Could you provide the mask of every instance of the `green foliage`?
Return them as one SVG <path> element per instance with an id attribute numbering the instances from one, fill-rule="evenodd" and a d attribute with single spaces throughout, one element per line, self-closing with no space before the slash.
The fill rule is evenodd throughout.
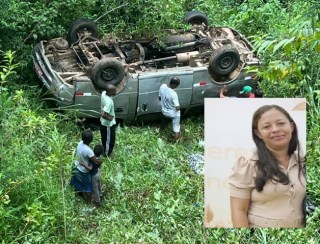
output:
<path id="1" fill-rule="evenodd" d="M 10 110 L 9 116 L 4 122 L 6 130 L 1 132 L 6 144 L 2 143 L 0 149 L 7 158 L 1 158 L 2 172 L 0 176 L 0 216 L 7 221 L 2 221 L 0 227 L 0 236 L 6 236 L 7 242 L 90 243 L 94 242 L 103 243 L 133 242 L 170 243 L 267 243 L 272 242 L 291 243 L 296 240 L 306 243 L 306 236 L 304 230 L 268 230 L 258 231 L 228 229 L 212 230 L 203 228 L 203 177 L 194 173 L 188 165 L 187 156 L 193 153 L 203 153 L 203 117 L 182 120 L 183 138 L 177 145 L 171 142 L 171 131 L 160 132 L 157 126 L 139 127 L 134 126 L 117 128 L 117 144 L 113 156 L 104 162 L 101 176 L 104 192 L 103 207 L 94 211 L 74 196 L 68 186 L 73 151 L 80 137 L 80 132 L 73 124 L 62 120 L 55 114 L 44 112 L 32 104 L 40 104 L 30 99 L 29 94 L 19 91 L 13 97 L 15 110 Z M 309 234 L 316 230 L 318 219 L 315 214 L 309 222 L 312 227 L 308 228 Z M 98 130 L 94 135 L 93 145 L 99 143 L 100 136 Z M 19 129 L 19 124 L 24 124 L 31 120 L 27 127 Z M 314 244 L 318 238 L 314 235 Z M 38 119 L 41 114 L 42 120 Z"/>
<path id="2" fill-rule="evenodd" d="M 2 65 L 0 65 L 0 94 L 8 89 L 7 86 L 10 81 L 11 77 L 15 74 L 15 69 L 18 65 L 14 63 L 13 62 L 15 52 L 10 51 L 6 51 L 2 56 L 3 56 L 1 60 L 2 60 Z"/>
<path id="3" fill-rule="evenodd" d="M 82 0 L 46 1 L 48 0 L 32 1 L 24 1 L 4 0 L 3 3 L 6 7 L 6 9 L 2 8 L 0 23 L 0 48 L 3 50 L 15 50 L 19 59 L 18 79 L 29 84 L 29 80 L 35 78 L 32 68 L 30 54 L 33 45 L 43 39 L 49 39 L 58 36 L 66 36 L 69 24 L 76 18 L 88 16 L 89 17 L 93 17 L 88 10 L 93 9 L 95 5 L 95 1 Z"/>
<path id="4" fill-rule="evenodd" d="M 308 136 L 307 147 L 307 153 L 308 193 L 318 206 L 320 202 L 317 192 L 319 187 L 317 175 L 313 173 L 319 166 L 319 160 L 320 152 L 318 148 L 320 128 L 319 123 L 320 99 L 319 101 L 320 69 L 320 62 L 319 58 L 320 48 L 320 21 L 318 12 L 320 5 L 316 4 L 311 7 L 307 4 L 309 12 L 290 21 L 286 29 L 282 28 L 277 32 L 269 33 L 262 36 L 255 36 L 255 46 L 257 50 L 264 59 L 266 63 L 260 70 L 259 75 L 262 79 L 261 86 L 264 89 L 266 97 L 306 97 L 308 103 L 307 124 L 307 132 Z M 299 5 L 291 6 L 296 12 L 298 8 L 304 9 L 305 4 L 303 2 Z"/>
<path id="5" fill-rule="evenodd" d="M 7 56 L 4 56 L 4 60 L 5 68 L 3 68 L 4 74 L 1 78 L 2 91 L 0 95 L 1 106 L 0 135 L 1 139 L 0 146 L 2 153 L 0 157 L 1 172 L 0 179 L 0 216 L 3 221 L 0 226 L 0 236 L 6 237 L 6 241 L 11 242 L 24 240 L 30 242 L 42 240 L 46 240 L 51 234 L 46 229 L 54 230 L 66 228 L 60 225 L 64 222 L 64 207 L 66 201 L 63 197 L 65 189 L 64 175 L 61 171 L 69 161 L 71 153 L 67 156 L 63 155 L 63 159 L 58 157 L 61 153 L 61 146 L 65 147 L 67 143 L 65 137 L 61 136 L 57 133 L 56 124 L 59 124 L 59 119 L 56 114 L 41 113 L 41 104 L 36 95 L 39 91 L 30 89 L 26 91 L 20 90 L 13 91 L 13 87 L 5 89 L 8 85 L 9 76 L 15 66 L 12 62 L 13 56 L 11 52 L 7 52 Z"/>
<path id="6" fill-rule="evenodd" d="M 41 40 L 61 36 L 65 37 L 70 23 L 79 18 L 90 18 L 96 20 L 102 33 L 107 32 L 125 32 L 129 36 L 138 36 L 143 33 L 150 35 L 156 33 L 161 35 L 161 29 L 168 28 L 183 28 L 182 19 L 186 12 L 195 9 L 207 13 L 211 25 L 226 25 L 238 29 L 247 36 L 251 35 L 278 32 L 289 27 L 288 24 L 290 19 L 300 16 L 306 10 L 316 1 L 308 1 L 296 0 L 286 4 L 275 0 L 265 2 L 261 0 L 233 1 L 212 0 L 208 1 L 188 1 L 184 0 L 170 1 L 133 0 L 128 2 L 115 0 L 99 0 L 93 1 L 85 0 L 49 1 L 45 0 L 35 1 L 28 0 L 22 1 L 5 0 L 1 11 L 0 30 L 0 47 L 4 50 L 15 50 L 19 57 L 18 79 L 27 83 L 34 79 L 30 56 L 30 51 L 33 45 Z"/>
<path id="7" fill-rule="evenodd" d="M 266 64 L 261 70 L 260 75 L 265 81 L 263 84 L 266 89 L 271 93 L 266 96 L 282 97 L 285 96 L 304 96 L 309 93 L 311 87 L 313 93 L 317 93 L 319 88 L 319 72 L 320 64 L 318 56 L 320 52 L 320 46 L 319 23 L 318 14 L 311 16 L 305 16 L 294 21 L 289 29 L 288 29 L 280 35 L 275 36 L 270 34 L 260 37 L 256 37 L 255 41 L 255 45 L 259 53 L 264 57 Z"/>
<path id="8" fill-rule="evenodd" d="M 164 1 L 134 0 L 136 1 L 130 1 L 121 5 L 119 3 L 119 1 L 101 1 L 103 6 L 105 6 L 104 10 L 109 13 L 106 16 L 100 9 L 98 16 L 103 16 L 101 19 L 98 17 L 98 22 L 102 32 L 124 32 L 125 29 L 127 35 L 135 36 L 142 33 L 151 36 L 152 34 L 160 32 L 161 29 L 174 28 L 180 28 L 183 26 L 182 19 L 186 11 L 185 11 L 184 7 L 187 1 L 183 0 L 173 1 L 174 0 Z M 121 6 L 123 7 L 116 8 Z"/>
<path id="9" fill-rule="evenodd" d="M 259 35 L 265 33 L 271 33 L 277 30 L 287 23 L 290 18 L 290 14 L 288 13 L 286 8 L 277 0 L 266 1 L 258 0 L 247 0 L 249 1 L 244 1 L 236 8 L 236 12 L 227 19 L 231 26 L 242 31 L 246 36 Z"/>

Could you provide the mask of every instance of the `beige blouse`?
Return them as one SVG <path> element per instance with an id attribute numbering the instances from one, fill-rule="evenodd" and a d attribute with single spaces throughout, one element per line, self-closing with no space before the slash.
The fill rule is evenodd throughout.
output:
<path id="1" fill-rule="evenodd" d="M 288 169 L 286 170 L 281 166 L 282 170 L 289 176 L 290 183 L 286 185 L 277 182 L 267 181 L 262 191 L 258 192 L 255 188 L 254 180 L 256 176 L 257 169 L 254 161 L 258 159 L 255 151 L 248 157 L 240 157 L 233 167 L 232 172 L 229 178 L 230 196 L 240 198 L 251 200 L 248 212 L 248 218 L 250 227 L 303 227 L 303 218 L 302 203 L 306 193 L 306 180 L 301 171 L 300 179 L 298 176 L 299 171 L 296 153 L 293 154 L 290 159 Z"/>

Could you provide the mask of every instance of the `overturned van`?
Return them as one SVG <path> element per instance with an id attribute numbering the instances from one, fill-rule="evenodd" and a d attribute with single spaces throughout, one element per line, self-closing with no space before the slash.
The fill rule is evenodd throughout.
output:
<path id="1" fill-rule="evenodd" d="M 181 110 L 185 113 L 194 108 L 203 107 L 205 97 L 219 97 L 220 90 L 223 85 L 228 85 L 228 96 L 237 96 L 244 86 L 249 85 L 255 90 L 257 83 L 255 73 L 248 69 L 259 65 L 260 61 L 248 40 L 235 30 L 225 27 L 209 27 L 206 15 L 198 11 L 191 11 L 185 15 L 184 20 L 192 26 L 190 30 L 165 30 L 161 37 L 154 36 L 137 40 L 121 40 L 110 35 L 98 39 L 98 30 L 94 21 L 87 19 L 76 20 L 70 27 L 67 39 L 61 37 L 50 40 L 43 40 L 33 48 L 32 55 L 35 71 L 44 85 L 55 98 L 60 108 L 70 107 L 75 110 L 80 117 L 100 117 L 100 95 L 108 83 L 117 86 L 117 93 L 114 99 L 116 118 L 128 123 L 145 118 L 158 118 L 161 108 L 158 98 L 159 87 L 164 83 L 168 83 L 173 76 L 179 77 L 182 83 L 176 90 L 179 97 Z"/>

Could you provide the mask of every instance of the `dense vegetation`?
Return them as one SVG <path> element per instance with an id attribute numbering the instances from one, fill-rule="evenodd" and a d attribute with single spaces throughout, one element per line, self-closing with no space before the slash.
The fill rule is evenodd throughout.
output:
<path id="1" fill-rule="evenodd" d="M 0 62 L 0 167 L 0 236 L 4 243 L 206 243 L 320 243 L 318 222 L 320 213 L 319 208 L 308 219 L 306 230 L 284 229 L 246 230 L 224 229 L 213 230 L 203 228 L 203 177 L 192 171 L 188 165 L 188 154 L 203 153 L 203 117 L 183 120 L 183 138 L 179 144 L 171 144 L 169 132 L 159 134 L 158 125 L 121 127 L 117 132 L 118 137 L 114 155 L 103 164 L 102 178 L 106 194 L 103 207 L 94 211 L 74 196 L 68 185 L 74 148 L 80 139 L 81 125 L 76 125 L 79 119 L 70 114 L 52 113 L 43 98 L 32 65 L 30 55 L 31 47 L 41 39 L 65 35 L 69 23 L 78 17 L 89 17 L 97 20 L 102 31 L 129 31 L 130 36 L 145 32 L 158 32 L 161 28 L 176 27 L 185 28 L 180 21 L 185 12 L 194 9 L 207 12 L 212 25 L 224 25 L 236 28 L 252 40 L 257 50 L 266 63 L 259 71 L 266 97 L 306 97 L 308 102 L 308 128 L 307 157 L 308 193 L 316 204 L 320 206 L 318 173 L 320 152 L 319 145 L 320 125 L 319 121 L 320 49 L 320 29 L 319 1 L 294 0 L 290 1 L 234 0 L 225 1 L 221 0 L 168 0 L 164 1 L 138 0 L 125 1 L 111 0 L 18 1 L 4 0 L 1 7 L 0 44 L 1 55 Z M 99 133 L 95 131 L 95 142 L 99 141 Z"/>

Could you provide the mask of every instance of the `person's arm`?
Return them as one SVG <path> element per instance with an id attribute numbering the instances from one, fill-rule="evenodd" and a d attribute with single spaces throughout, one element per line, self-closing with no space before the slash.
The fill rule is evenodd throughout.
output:
<path id="1" fill-rule="evenodd" d="M 110 121 L 112 121 L 113 120 L 114 116 L 109 113 L 108 113 L 104 111 L 101 112 L 101 117 Z"/>
<path id="2" fill-rule="evenodd" d="M 180 110 L 180 106 L 179 99 L 177 93 L 174 93 L 171 98 L 171 100 L 176 109 L 176 111 L 179 111 Z"/>
<path id="3" fill-rule="evenodd" d="M 161 101 L 162 91 L 162 87 L 161 85 L 159 91 L 158 95 L 159 101 Z"/>
<path id="4" fill-rule="evenodd" d="M 220 98 L 229 98 L 229 97 L 224 95 L 224 94 L 227 90 L 227 88 L 225 84 L 220 90 Z"/>
<path id="5" fill-rule="evenodd" d="M 89 170 L 92 170 L 93 166 L 91 165 L 87 165 L 86 163 L 80 162 L 79 164 Z"/>
<path id="6" fill-rule="evenodd" d="M 97 156 L 92 156 L 90 159 L 92 162 L 99 166 L 104 162 L 99 158 L 95 157 Z"/>
<path id="7" fill-rule="evenodd" d="M 249 227 L 248 216 L 248 211 L 250 203 L 250 199 L 244 199 L 236 197 L 230 197 L 231 215 L 233 226 L 234 228 Z"/>

